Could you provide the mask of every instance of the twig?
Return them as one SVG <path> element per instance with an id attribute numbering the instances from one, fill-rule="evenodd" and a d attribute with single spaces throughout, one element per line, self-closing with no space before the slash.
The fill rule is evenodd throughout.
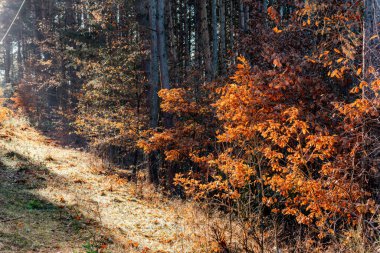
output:
<path id="1" fill-rule="evenodd" d="M 4 219 L 1 219 L 0 222 L 7 222 L 17 220 L 23 218 L 23 216 L 15 218 Z"/>

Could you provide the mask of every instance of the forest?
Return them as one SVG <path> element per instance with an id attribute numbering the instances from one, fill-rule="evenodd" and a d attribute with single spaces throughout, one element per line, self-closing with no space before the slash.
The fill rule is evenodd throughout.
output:
<path id="1" fill-rule="evenodd" d="M 218 252 L 222 253 L 349 252 L 355 253 L 380 252 L 380 0 L 0 0 L 0 207 L 0 252 Z"/>

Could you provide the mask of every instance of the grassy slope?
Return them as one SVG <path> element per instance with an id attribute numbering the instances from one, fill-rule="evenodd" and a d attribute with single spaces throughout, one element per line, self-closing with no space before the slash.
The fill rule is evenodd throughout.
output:
<path id="1" fill-rule="evenodd" d="M 102 162 L 95 157 L 87 153 L 59 146 L 36 131 L 24 120 L 16 118 L 2 124 L 0 131 L 0 220 L 9 220 L 0 222 L 0 252 L 86 252 L 85 245 L 89 248 L 93 246 L 107 245 L 103 252 L 196 252 L 192 240 L 200 241 L 191 229 L 187 229 L 188 221 L 183 216 L 178 204 L 155 195 L 149 199 L 135 197 L 145 189 L 126 184 L 125 180 L 102 169 Z"/>

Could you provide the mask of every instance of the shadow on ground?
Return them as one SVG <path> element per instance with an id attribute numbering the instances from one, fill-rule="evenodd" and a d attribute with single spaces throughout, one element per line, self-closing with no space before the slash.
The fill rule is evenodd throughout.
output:
<path id="1" fill-rule="evenodd" d="M 29 119 L 33 126 L 45 136 L 53 140 L 60 145 L 75 148 L 82 148 L 86 147 L 86 140 L 77 134 L 75 133 L 75 129 L 73 126 L 72 112 L 62 110 L 61 108 L 56 105 L 49 106 L 41 101 L 37 100 L 32 103 L 29 90 L 25 90 L 21 92 L 14 90 L 14 87 L 0 87 L 0 98 L 2 99 L 1 104 L 6 107 L 16 111 L 16 110 L 21 109 Z M 14 99 L 15 92 L 16 92 L 19 99 L 24 102 L 20 103 L 16 103 Z M 38 94 L 33 94 L 37 97 L 38 97 Z"/>
<path id="2" fill-rule="evenodd" d="M 36 195 L 34 191 L 46 187 L 46 183 L 49 177 L 55 177 L 41 164 L 37 164 L 30 161 L 25 157 L 19 154 L 2 150 L 0 156 L 0 252 L 97 252 L 90 250 L 95 250 L 96 244 L 100 244 L 102 239 L 96 238 L 97 225 L 95 221 L 87 219 L 81 216 L 74 206 L 55 205 Z"/>
<path id="3" fill-rule="evenodd" d="M 83 148 L 87 145 L 85 139 L 79 135 L 75 133 L 75 129 L 73 126 L 73 121 L 69 118 L 70 113 L 66 113 L 60 110 L 53 108 L 45 108 L 37 115 L 31 112 L 27 113 L 30 120 L 34 127 L 38 130 L 45 136 L 53 140 L 57 143 L 63 146 L 74 148 Z"/>

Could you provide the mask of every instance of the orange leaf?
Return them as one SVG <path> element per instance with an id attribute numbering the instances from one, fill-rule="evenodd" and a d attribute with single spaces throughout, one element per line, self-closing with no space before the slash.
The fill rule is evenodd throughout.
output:
<path id="1" fill-rule="evenodd" d="M 282 67 L 282 64 L 279 59 L 276 58 L 276 60 L 275 58 L 273 62 L 274 66 L 275 66 L 279 68 Z"/>
<path id="2" fill-rule="evenodd" d="M 362 81 L 359 86 L 360 88 L 361 89 L 369 85 L 368 84 L 368 83 L 364 81 Z"/>
<path id="3" fill-rule="evenodd" d="M 358 87 L 354 87 L 354 88 L 350 90 L 350 93 L 355 94 L 359 92 L 360 91 Z"/>
<path id="4" fill-rule="evenodd" d="M 278 28 L 277 26 L 273 28 L 273 31 L 276 33 L 280 33 L 283 31 L 279 29 Z"/>
<path id="5" fill-rule="evenodd" d="M 343 58 L 339 58 L 337 61 L 337 63 L 339 63 L 343 61 L 345 59 Z"/>
<path id="6" fill-rule="evenodd" d="M 270 6 L 267 10 L 268 14 L 272 20 L 273 21 L 277 24 L 280 22 L 280 15 L 276 9 L 272 6 Z"/>

